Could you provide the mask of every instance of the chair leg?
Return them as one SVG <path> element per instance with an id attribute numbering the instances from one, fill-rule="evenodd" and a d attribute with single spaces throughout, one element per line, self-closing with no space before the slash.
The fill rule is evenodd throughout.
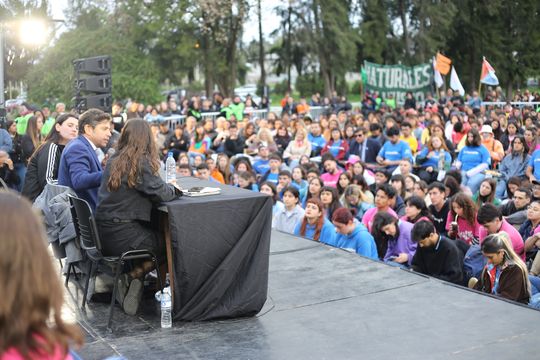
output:
<path id="1" fill-rule="evenodd" d="M 118 280 L 124 266 L 124 262 L 120 260 L 117 264 L 116 272 L 115 273 L 113 289 L 110 307 L 109 312 L 109 316 L 107 328 L 108 330 L 112 331 L 111 325 L 112 325 L 113 312 L 115 304 L 116 298 L 116 294 L 118 290 Z"/>
<path id="2" fill-rule="evenodd" d="M 88 267 L 86 280 L 85 283 L 83 298 L 82 303 L 82 308 L 84 311 L 86 303 L 90 279 L 93 274 L 93 263 L 91 260 L 90 263 Z"/>
<path id="3" fill-rule="evenodd" d="M 61 259 L 58 259 L 61 270 L 63 269 L 63 264 Z"/>
<path id="4" fill-rule="evenodd" d="M 66 274 L 65 287 L 69 286 L 68 285 L 71 272 L 71 270 L 73 265 L 70 263 L 68 266 L 67 272 Z"/>

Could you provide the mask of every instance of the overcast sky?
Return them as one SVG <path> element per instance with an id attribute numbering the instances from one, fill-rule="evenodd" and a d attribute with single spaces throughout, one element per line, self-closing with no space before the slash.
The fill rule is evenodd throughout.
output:
<path id="1" fill-rule="evenodd" d="M 269 34 L 279 26 L 279 20 L 273 9 L 276 5 L 285 4 L 288 0 L 262 0 L 263 26 L 263 31 L 265 34 L 265 39 L 268 40 Z M 255 7 L 256 1 L 251 0 L 253 7 L 250 12 L 248 21 L 244 24 L 244 34 L 243 39 L 245 43 L 249 42 L 253 39 L 258 39 L 258 24 Z M 68 5 L 68 0 L 50 0 L 52 15 L 54 19 L 64 19 L 63 11 Z"/>

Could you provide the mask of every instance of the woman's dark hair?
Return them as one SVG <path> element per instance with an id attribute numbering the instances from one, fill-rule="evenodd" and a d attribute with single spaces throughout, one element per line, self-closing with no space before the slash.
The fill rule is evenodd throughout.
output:
<path id="1" fill-rule="evenodd" d="M 357 185 L 361 187 L 362 191 L 364 191 L 369 190 L 369 186 L 363 175 L 355 175 L 352 179 L 352 183 Z"/>
<path id="2" fill-rule="evenodd" d="M 517 187 L 521 187 L 522 181 L 523 180 L 519 177 L 515 176 L 510 178 L 509 179 L 507 183 L 507 197 L 510 198 L 513 194 L 510 190 L 509 185 L 513 184 L 519 186 Z"/>
<path id="3" fill-rule="evenodd" d="M 315 230 L 313 240 L 319 241 L 321 232 L 323 226 L 325 221 L 324 212 L 324 207 L 320 199 L 316 198 L 311 198 L 306 201 L 306 206 L 311 203 L 316 205 L 319 209 L 321 211 L 321 215 L 317 221 L 315 226 Z M 308 224 L 307 218 L 304 215 L 300 228 L 300 235 L 305 236 L 307 224 Z"/>
<path id="4" fill-rule="evenodd" d="M 469 223 L 473 228 L 476 220 L 477 210 L 476 205 L 470 197 L 464 193 L 458 193 L 450 198 L 449 209 L 450 215 L 451 213 L 451 218 L 455 218 L 455 214 L 453 210 L 453 202 L 460 206 L 463 210 L 463 219 Z"/>
<path id="5" fill-rule="evenodd" d="M 332 194 L 332 201 L 328 206 L 326 209 L 327 211 L 327 217 L 328 219 L 332 219 L 333 212 L 337 210 L 337 209 L 342 207 L 342 206 L 339 200 L 339 194 L 337 189 L 333 187 L 327 186 L 323 186 L 320 193 L 322 194 L 324 192 L 328 192 Z"/>
<path id="6" fill-rule="evenodd" d="M 482 142 L 480 134 L 478 130 L 473 128 L 469 132 L 466 136 L 467 136 L 466 142 L 466 146 L 476 147 L 481 146 Z M 473 137 L 472 141 L 469 141 L 468 135 L 471 134 Z"/>
<path id="7" fill-rule="evenodd" d="M 460 171 L 458 170 L 450 170 L 446 172 L 446 177 L 450 177 L 449 176 L 454 178 L 458 184 L 461 184 L 462 182 L 462 176 Z"/>
<path id="8" fill-rule="evenodd" d="M 259 189 L 263 189 L 261 188 L 266 185 L 267 186 L 271 189 L 272 193 L 272 197 L 273 203 L 274 205 L 279 200 L 279 196 L 276 185 L 272 182 L 266 181 L 260 184 Z"/>
<path id="9" fill-rule="evenodd" d="M 246 165 L 248 171 L 252 171 L 253 169 L 251 162 L 248 157 L 240 157 L 236 159 L 235 159 L 233 164 L 234 172 L 237 172 L 240 164 L 243 163 Z"/>
<path id="10" fill-rule="evenodd" d="M 71 118 L 77 119 L 78 121 L 78 116 L 75 114 L 68 113 L 64 113 L 57 116 L 55 122 L 46 138 L 45 137 L 44 143 L 53 143 L 58 144 L 62 139 L 60 134 L 56 128 L 56 124 L 61 125 L 66 121 Z"/>
<path id="11" fill-rule="evenodd" d="M 444 180 L 444 186 L 450 190 L 449 194 L 447 194 L 447 197 L 451 197 L 461 192 L 461 188 L 459 183 L 457 182 L 455 178 L 451 176 L 447 176 Z"/>
<path id="12" fill-rule="evenodd" d="M 389 213 L 380 211 L 375 215 L 371 229 L 371 233 L 375 240 L 377 248 L 379 258 L 383 259 L 387 251 L 388 245 L 388 241 L 393 240 L 392 238 L 382 231 L 382 228 L 390 224 L 395 224 L 396 228 L 396 234 L 395 238 L 398 238 L 400 234 L 399 232 L 398 219 Z"/>
<path id="13" fill-rule="evenodd" d="M 199 122 L 195 127 L 194 138 L 194 142 L 197 143 L 203 141 L 206 135 L 202 122 Z M 198 134 L 200 133 L 196 130 L 200 128 L 204 129 L 203 130 L 202 134 Z"/>
<path id="14" fill-rule="evenodd" d="M 283 194 L 287 192 L 291 193 L 296 199 L 299 199 L 300 197 L 299 190 L 294 186 L 288 186 L 283 190 Z"/>
<path id="15" fill-rule="evenodd" d="M 529 152 L 529 147 L 523 135 L 518 133 L 515 136 L 511 143 L 511 147 L 513 152 L 513 148 L 514 142 L 519 139 L 523 147 L 523 152 L 521 155 L 523 162 L 527 156 Z"/>
<path id="16" fill-rule="evenodd" d="M 107 188 L 110 192 L 118 190 L 122 183 L 123 179 L 127 179 L 127 188 L 135 188 L 139 181 L 144 167 L 150 167 L 151 172 L 157 176 L 160 168 L 160 162 L 158 153 L 150 127 L 147 121 L 140 119 L 130 119 L 124 126 L 116 147 L 116 153 L 110 160 L 110 176 L 107 183 Z"/>
<path id="17" fill-rule="evenodd" d="M 323 186 L 324 188 L 324 183 L 320 177 L 315 177 L 317 178 L 313 178 L 308 184 L 308 187 L 306 197 L 307 200 L 311 199 L 313 196 L 310 192 L 309 188 L 312 181 L 318 181 L 321 187 L 321 191 L 319 192 L 319 196 L 318 198 L 320 199 L 320 192 L 323 192 L 322 191 Z"/>
<path id="18" fill-rule="evenodd" d="M 403 198 L 405 197 L 406 187 L 405 180 L 403 176 L 401 175 L 393 175 L 390 179 L 390 183 L 395 182 L 400 182 L 401 184 L 401 191 L 398 195 L 402 197 Z"/>
<path id="19" fill-rule="evenodd" d="M 460 121 L 459 121 L 454 124 L 453 129 L 456 133 L 461 133 L 463 129 L 463 123 Z"/>
<path id="20" fill-rule="evenodd" d="M 30 159 L 29 158 L 29 163 L 36 154 L 38 154 L 41 149 L 47 144 L 51 143 L 58 144 L 62 139 L 62 138 L 56 127 L 57 124 L 61 125 L 70 118 L 74 118 L 78 120 L 78 116 L 74 114 L 67 113 L 63 113 L 57 117 L 55 122 L 49 133 L 42 144 L 34 151 Z"/>
<path id="21" fill-rule="evenodd" d="M 496 194 L 496 188 L 497 184 L 496 180 L 492 178 L 487 178 L 489 179 L 485 179 L 480 183 L 488 183 L 491 189 L 490 195 L 484 196 L 480 195 L 480 190 L 478 190 L 478 194 L 477 198 L 476 203 L 477 208 L 479 208 L 484 204 L 492 204 L 495 198 Z"/>
<path id="22" fill-rule="evenodd" d="M 431 214 L 425 202 L 421 197 L 413 195 L 413 196 L 409 197 L 405 202 L 407 206 L 413 206 L 420 210 L 420 213 L 413 219 L 408 219 L 406 220 L 414 224 L 415 223 L 422 217 L 426 217 L 431 220 Z"/>
<path id="23" fill-rule="evenodd" d="M 352 182 L 352 176 L 347 172 L 342 172 L 339 177 L 337 182 L 336 187 L 338 191 L 339 195 L 342 195 L 345 189 L 340 184 L 339 178 L 340 180 L 342 176 L 344 176 L 349 180 L 349 184 L 353 183 Z"/>

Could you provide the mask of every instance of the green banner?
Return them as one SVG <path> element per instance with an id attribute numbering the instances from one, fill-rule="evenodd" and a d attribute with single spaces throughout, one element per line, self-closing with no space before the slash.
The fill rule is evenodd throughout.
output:
<path id="1" fill-rule="evenodd" d="M 431 86 L 433 79 L 433 70 L 431 64 L 420 64 L 415 66 L 391 65 L 382 65 L 364 61 L 365 80 L 364 85 L 365 89 L 371 91 L 377 91 L 382 98 L 387 99 L 391 94 L 398 104 L 403 105 L 406 93 L 410 91 L 417 101 L 424 101 L 426 93 L 432 92 Z"/>

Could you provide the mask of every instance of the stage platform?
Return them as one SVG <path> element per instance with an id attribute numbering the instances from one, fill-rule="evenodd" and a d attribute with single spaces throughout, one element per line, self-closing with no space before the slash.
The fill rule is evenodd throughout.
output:
<path id="1" fill-rule="evenodd" d="M 314 242 L 274 231 L 272 235 L 269 280 L 269 297 L 263 309 L 256 317 L 240 319 L 195 323 L 174 323 L 172 329 L 161 329 L 157 308 L 151 296 L 145 298 L 143 314 L 134 317 L 126 316 L 118 306 L 115 310 L 113 334 L 106 330 L 108 304 L 91 303 L 83 314 L 75 303 L 80 304 L 82 294 L 72 282 L 66 295 L 68 302 L 65 316 L 74 316 L 85 332 L 86 344 L 79 352 L 84 359 L 102 359 L 109 356 L 121 355 L 128 359 L 474 359 L 539 359 L 537 347 L 540 336 L 540 312 L 457 287 Z"/>

